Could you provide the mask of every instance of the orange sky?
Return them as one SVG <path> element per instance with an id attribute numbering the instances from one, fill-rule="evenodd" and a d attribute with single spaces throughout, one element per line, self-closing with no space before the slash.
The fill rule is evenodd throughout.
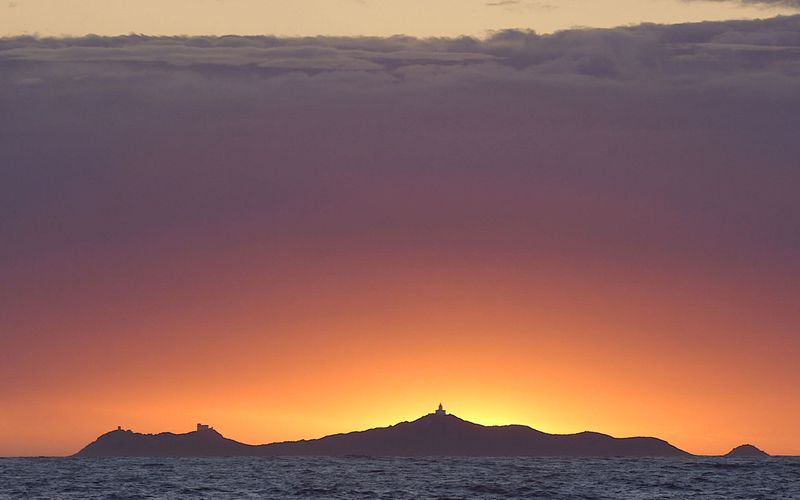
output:
<path id="1" fill-rule="evenodd" d="M 196 420 L 210 423 L 227 436 L 250 443 L 310 437 L 389 424 L 423 415 L 441 400 L 455 415 L 484 424 L 523 423 L 548 432 L 567 433 L 589 429 L 616 435 L 656 435 L 693 453 L 721 453 L 738 444 L 751 441 L 773 453 L 796 453 L 800 436 L 792 422 L 800 404 L 786 397 L 798 383 L 788 325 L 779 323 L 789 313 L 776 297 L 793 290 L 758 286 L 743 276 L 724 276 L 711 269 L 696 273 L 673 274 L 670 270 L 625 270 L 625 262 L 604 262 L 604 269 L 578 269 L 569 260 L 511 266 L 487 258 L 447 259 L 445 255 L 409 255 L 402 251 L 358 260 L 316 253 L 289 258 L 298 268 L 277 270 L 251 249 L 231 248 L 213 257 L 200 250 L 182 262 L 172 262 L 167 275 L 143 290 L 117 284 L 114 276 L 83 276 L 77 296 L 27 327 L 52 333 L 18 349 L 8 361 L 17 373 L 36 367 L 21 387 L 6 376 L 1 454 L 68 454 L 118 424 L 141 432 L 190 431 Z M 48 286 L 57 289 L 73 276 L 48 277 Z M 135 259 L 122 265 L 132 268 L 148 265 Z M 621 273 L 613 284 L 605 280 L 608 272 Z"/>

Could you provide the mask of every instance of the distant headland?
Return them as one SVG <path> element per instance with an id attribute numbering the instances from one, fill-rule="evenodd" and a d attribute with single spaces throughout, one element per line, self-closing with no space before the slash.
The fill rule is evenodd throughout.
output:
<path id="1" fill-rule="evenodd" d="M 730 451 L 725 457 L 736 458 L 750 458 L 769 457 L 770 455 L 758 448 L 754 446 L 749 444 L 745 444 L 737 447 Z"/>
<path id="2" fill-rule="evenodd" d="M 499 456 L 640 457 L 678 457 L 691 455 L 663 440 L 652 437 L 615 438 L 601 433 L 590 432 L 562 435 L 545 433 L 523 425 L 483 426 L 462 419 L 446 412 L 441 404 L 435 411 L 410 422 L 406 421 L 387 427 L 332 435 L 315 439 L 257 445 L 249 445 L 226 438 L 209 425 L 198 424 L 195 431 L 182 434 L 169 433 L 143 434 L 120 428 L 102 435 L 77 453 L 77 457 L 161 456 L 166 457 L 203 456 L 332 456 L 355 455 L 378 456 Z"/>

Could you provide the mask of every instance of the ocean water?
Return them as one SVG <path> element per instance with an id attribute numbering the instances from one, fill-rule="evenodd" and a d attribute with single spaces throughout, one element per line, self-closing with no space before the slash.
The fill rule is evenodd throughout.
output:
<path id="1" fill-rule="evenodd" d="M 0 458 L 0 498 L 50 499 L 245 498 L 417 499 L 530 498 L 553 499 L 800 499 L 800 458 L 742 459 L 705 458 L 613 459 L 561 458 L 388 458 L 347 457 L 343 458 L 132 458 L 106 459 L 46 458 Z"/>

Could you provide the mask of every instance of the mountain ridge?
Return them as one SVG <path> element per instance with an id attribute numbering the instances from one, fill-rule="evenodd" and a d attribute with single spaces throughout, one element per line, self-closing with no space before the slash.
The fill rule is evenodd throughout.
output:
<path id="1" fill-rule="evenodd" d="M 690 454 L 661 439 L 653 437 L 632 437 L 618 438 L 600 433 L 588 431 L 572 434 L 549 434 L 525 425 L 515 424 L 496 426 L 483 426 L 447 413 L 440 407 L 437 411 L 412 421 L 403 421 L 390 426 L 333 434 L 319 438 L 277 442 L 258 445 L 245 444 L 225 437 L 209 426 L 198 424 L 196 431 L 180 434 L 165 432 L 154 434 L 141 434 L 119 428 L 102 435 L 74 455 L 78 457 L 145 456 L 329 456 L 356 455 L 381 456 L 690 456 Z"/>

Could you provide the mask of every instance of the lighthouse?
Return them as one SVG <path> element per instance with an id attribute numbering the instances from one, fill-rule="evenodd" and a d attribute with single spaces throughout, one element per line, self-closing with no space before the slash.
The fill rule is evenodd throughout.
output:
<path id="1" fill-rule="evenodd" d="M 435 415 L 438 415 L 443 416 L 447 414 L 445 410 L 443 409 L 443 405 L 440 403 L 437 410 L 435 411 Z"/>

